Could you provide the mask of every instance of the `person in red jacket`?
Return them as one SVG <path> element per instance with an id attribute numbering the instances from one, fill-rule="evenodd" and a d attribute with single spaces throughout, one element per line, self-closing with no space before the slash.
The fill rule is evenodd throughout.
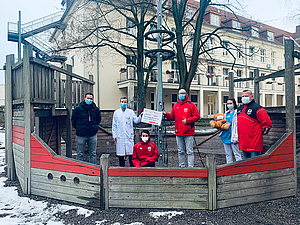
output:
<path id="1" fill-rule="evenodd" d="M 164 111 L 162 112 L 168 120 L 175 120 L 175 131 L 178 150 L 179 167 L 185 167 L 185 148 L 188 156 L 188 167 L 193 167 L 194 165 L 193 139 L 195 134 L 194 129 L 195 131 L 195 122 L 199 120 L 200 116 L 199 112 L 197 108 L 194 103 L 190 101 L 185 89 L 179 90 L 178 102 L 173 107 L 171 113 L 168 113 Z"/>
<path id="2" fill-rule="evenodd" d="M 242 101 L 243 105 L 240 106 L 237 111 L 238 116 L 237 117 L 237 126 L 238 134 L 239 148 L 243 154 L 243 158 L 250 158 L 261 154 L 261 152 L 263 149 L 263 136 L 269 132 L 272 127 L 272 123 L 265 109 L 254 101 L 252 93 L 250 90 L 244 90 L 242 93 Z"/>
<path id="3" fill-rule="evenodd" d="M 132 162 L 135 167 L 155 167 L 155 161 L 157 161 L 159 157 L 159 155 L 156 144 L 150 141 L 150 137 L 149 132 L 148 130 L 142 130 L 140 138 L 142 139 L 138 143 L 134 145 L 133 150 Z"/>

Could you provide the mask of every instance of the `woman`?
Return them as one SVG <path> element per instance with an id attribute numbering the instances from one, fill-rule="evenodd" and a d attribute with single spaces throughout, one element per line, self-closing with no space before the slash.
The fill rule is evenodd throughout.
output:
<path id="1" fill-rule="evenodd" d="M 222 131 L 219 136 L 220 136 L 224 145 L 226 156 L 226 162 L 228 163 L 232 163 L 233 161 L 232 151 L 234 155 L 236 160 L 237 161 L 242 160 L 241 154 L 240 154 L 238 142 L 237 125 L 237 107 L 235 99 L 228 99 L 227 102 L 227 107 L 229 110 L 225 112 L 226 123 L 228 121 L 231 125 L 229 129 L 227 130 Z"/>

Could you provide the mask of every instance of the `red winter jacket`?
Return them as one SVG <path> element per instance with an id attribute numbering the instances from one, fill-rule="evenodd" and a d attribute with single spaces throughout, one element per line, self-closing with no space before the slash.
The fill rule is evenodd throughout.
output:
<path id="1" fill-rule="evenodd" d="M 186 96 L 185 100 L 181 102 L 178 98 L 178 103 L 175 104 L 172 109 L 171 113 L 167 113 L 166 112 L 165 117 L 169 120 L 175 121 L 175 135 L 180 136 L 195 135 L 195 122 L 199 120 L 200 116 L 199 112 L 197 108 L 194 103 L 189 100 L 188 96 Z M 186 123 L 185 125 L 182 121 L 185 117 L 186 119 Z"/>
<path id="2" fill-rule="evenodd" d="M 141 167 L 153 162 L 157 161 L 159 157 L 159 155 L 156 144 L 150 141 L 145 142 L 141 141 L 134 145 L 133 149 L 133 153 L 132 160 L 135 167 Z"/>
<path id="3" fill-rule="evenodd" d="M 272 128 L 272 123 L 267 113 L 264 108 L 263 108 L 252 100 L 249 104 L 245 105 L 241 105 L 238 109 L 237 125 L 239 145 L 239 149 L 245 151 L 263 151 L 263 138 L 262 133 L 265 128 Z"/>

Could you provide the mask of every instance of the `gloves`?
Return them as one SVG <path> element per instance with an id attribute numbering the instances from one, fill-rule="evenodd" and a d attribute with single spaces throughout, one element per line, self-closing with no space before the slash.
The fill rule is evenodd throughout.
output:
<path id="1" fill-rule="evenodd" d="M 264 128 L 263 132 L 261 133 L 264 135 L 268 134 L 268 133 L 270 130 L 270 128 Z"/>

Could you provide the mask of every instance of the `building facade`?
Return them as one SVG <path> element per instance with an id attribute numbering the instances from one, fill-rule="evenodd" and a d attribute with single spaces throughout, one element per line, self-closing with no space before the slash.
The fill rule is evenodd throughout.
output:
<path id="1" fill-rule="evenodd" d="M 199 58 L 199 67 L 190 87 L 190 100 L 195 103 L 199 110 L 201 117 L 210 117 L 217 113 L 225 111 L 229 92 L 228 73 L 233 72 L 235 78 L 245 78 L 254 77 L 254 69 L 259 69 L 259 76 L 264 76 L 284 68 L 284 40 L 287 38 L 295 41 L 295 46 L 299 48 L 300 26 L 296 27 L 296 33 L 291 33 L 215 8 L 209 6 L 204 17 L 203 33 L 210 33 L 218 27 L 225 27 L 217 32 L 218 38 L 212 36 L 206 44 L 210 57 Z M 119 98 L 126 95 L 129 99 L 131 108 L 137 110 L 139 100 L 137 98 L 137 81 L 136 68 L 132 63 L 135 56 L 129 52 L 125 57 L 106 47 L 102 47 L 97 51 L 90 51 L 86 49 L 69 49 L 63 52 L 68 57 L 67 64 L 71 64 L 75 73 L 88 77 L 92 74 L 96 83 L 94 90 L 95 100 L 101 110 L 114 110 L 119 108 Z M 96 7 L 95 3 L 83 6 L 81 1 L 69 1 L 62 21 L 66 26 L 61 30 L 56 30 L 52 36 L 53 43 L 61 39 L 74 38 L 78 24 L 86 19 L 86 14 L 92 12 L 87 9 Z M 165 110 L 170 112 L 172 107 L 177 101 L 177 95 L 179 87 L 178 73 L 176 59 L 163 62 L 163 94 Z M 285 87 L 284 78 L 273 78 L 260 83 L 260 102 L 262 106 L 283 106 L 285 101 Z M 149 78 L 146 100 L 146 108 L 155 109 L 156 103 L 157 69 L 154 67 Z M 118 27 L 127 27 L 126 32 L 135 35 L 137 31 L 123 16 L 113 15 L 109 19 Z M 244 89 L 254 90 L 254 81 L 236 82 L 234 96 L 238 103 L 241 103 L 241 94 Z M 135 39 L 125 34 L 112 35 L 115 41 L 135 45 Z M 195 12 L 197 6 L 196 2 L 190 1 L 186 10 L 186 17 Z M 165 14 L 165 22 L 172 32 L 176 28 L 170 15 Z M 295 77 L 296 89 L 295 95 L 297 102 L 300 98 L 300 78 Z M 154 49 L 158 45 L 154 42 L 145 41 L 145 47 Z M 192 31 L 185 36 L 193 37 Z M 192 48 L 187 49 L 187 54 L 191 53 Z M 87 41 L 96 42 L 94 37 Z M 187 39 L 187 46 L 191 46 Z"/>

